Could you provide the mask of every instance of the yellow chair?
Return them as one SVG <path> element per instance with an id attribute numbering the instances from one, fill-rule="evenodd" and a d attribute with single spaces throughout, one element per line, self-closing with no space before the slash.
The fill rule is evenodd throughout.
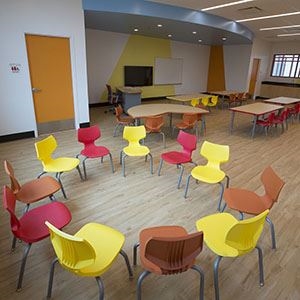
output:
<path id="1" fill-rule="evenodd" d="M 198 98 L 193 98 L 191 101 L 191 106 L 195 107 L 199 106 L 200 102 L 200 99 Z"/>
<path id="2" fill-rule="evenodd" d="M 70 171 L 76 168 L 82 181 L 83 179 L 79 166 L 80 160 L 76 158 L 66 157 L 52 158 L 53 153 L 57 147 L 57 142 L 53 135 L 51 135 L 46 138 L 40 141 L 35 143 L 35 147 L 38 159 L 42 162 L 43 167 L 43 171 L 38 177 L 38 178 L 46 173 L 56 173 L 56 177 L 60 184 L 64 198 L 67 198 L 62 182 L 60 177 L 62 173 Z"/>
<path id="3" fill-rule="evenodd" d="M 206 133 L 206 124 L 204 115 L 202 119 L 202 114 L 197 114 L 197 118 L 198 124 L 197 124 L 198 126 L 201 120 L 201 133 L 205 135 Z M 205 109 L 206 107 L 201 104 L 200 103 L 200 99 L 198 98 L 193 98 L 191 101 L 191 106 L 200 108 Z"/>
<path id="4" fill-rule="evenodd" d="M 208 104 L 207 102 L 207 106 L 210 112 L 210 108 L 216 106 L 217 106 L 218 100 L 218 96 L 211 96 L 209 99 Z"/>
<path id="5" fill-rule="evenodd" d="M 236 219 L 229 213 L 219 213 L 207 216 L 197 221 L 196 226 L 198 231 L 203 231 L 204 236 L 204 240 L 208 248 L 214 252 L 217 256 L 214 262 L 214 277 L 215 299 L 219 300 L 218 274 L 219 264 L 223 256 L 224 257 L 236 257 L 244 255 L 250 252 L 255 248 L 258 250 L 259 274 L 260 282 L 260 286 L 264 286 L 263 263 L 263 257 L 261 248 L 256 245 L 263 229 L 266 218 L 270 210 L 266 210 L 255 217 L 240 221 Z"/>
<path id="6" fill-rule="evenodd" d="M 142 126 L 125 126 L 124 129 L 123 134 L 123 138 L 128 141 L 129 144 L 121 150 L 120 155 L 120 163 L 122 166 L 122 171 L 124 178 L 125 176 L 125 158 L 128 156 L 138 157 L 141 156 L 145 156 L 145 161 L 149 155 L 150 159 L 150 171 L 152 175 L 153 173 L 153 160 L 152 156 L 148 147 L 140 144 L 140 140 L 144 139 L 146 136 L 146 130 L 144 125 L 140 125 Z"/>
<path id="7" fill-rule="evenodd" d="M 227 188 L 229 185 L 229 178 L 220 168 L 220 164 L 229 161 L 229 146 L 225 145 L 221 145 L 205 141 L 202 145 L 200 152 L 200 154 L 207 159 L 207 164 L 203 166 L 197 166 L 192 169 L 191 173 L 188 177 L 186 185 L 184 197 L 186 198 L 187 196 L 188 189 L 191 176 L 197 180 L 197 181 L 201 181 L 207 183 L 214 184 L 218 183 L 221 187 L 221 190 L 218 207 L 218 210 L 221 211 L 221 203 L 224 191 L 224 186 L 222 182 L 225 176 L 227 180 L 226 185 Z"/>
<path id="8" fill-rule="evenodd" d="M 110 227 L 96 223 L 89 223 L 85 225 L 74 235 L 70 235 L 61 231 L 47 221 L 44 223 L 48 226 L 50 233 L 50 238 L 57 257 L 52 261 L 48 286 L 47 299 L 51 298 L 55 264 L 58 262 L 67 270 L 77 275 L 87 277 L 95 277 L 99 290 L 99 298 L 100 300 L 104 299 L 104 286 L 100 276 L 108 270 L 116 259 L 119 253 L 123 256 L 125 260 L 130 278 L 133 276 L 128 257 L 126 253 L 122 249 L 125 239 L 124 235 L 120 232 Z"/>

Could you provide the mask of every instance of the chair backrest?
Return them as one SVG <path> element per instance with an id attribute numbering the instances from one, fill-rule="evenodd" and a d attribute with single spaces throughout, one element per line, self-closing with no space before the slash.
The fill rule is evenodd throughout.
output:
<path id="1" fill-rule="evenodd" d="M 4 162 L 4 167 L 5 171 L 9 177 L 10 179 L 11 184 L 11 188 L 13 192 L 14 193 L 18 193 L 20 191 L 21 187 L 18 181 L 15 177 L 14 175 L 14 171 L 10 163 L 6 160 Z"/>
<path id="2" fill-rule="evenodd" d="M 277 118 L 281 121 L 283 122 L 287 119 L 288 115 L 288 110 L 286 109 L 284 109 Z"/>
<path id="3" fill-rule="evenodd" d="M 264 186 L 265 190 L 266 196 L 274 202 L 278 200 L 279 195 L 285 183 L 274 171 L 271 166 L 269 166 L 262 172 L 261 176 L 261 180 Z"/>
<path id="4" fill-rule="evenodd" d="M 67 234 L 57 228 L 47 221 L 44 223 L 48 226 L 50 234 L 50 239 L 57 257 L 61 265 L 67 269 L 75 273 L 79 270 L 88 266 L 94 263 L 96 255 L 94 250 L 92 246 L 88 242 L 82 238 Z"/>
<path id="5" fill-rule="evenodd" d="M 237 94 L 229 94 L 229 102 L 233 102 L 236 101 L 237 97 Z"/>
<path id="6" fill-rule="evenodd" d="M 84 128 L 79 128 L 77 131 L 77 133 L 78 141 L 82 143 L 86 146 L 92 144 L 94 144 L 95 140 L 101 137 L 101 133 L 100 128 L 96 125 L 93 126 Z"/>
<path id="7" fill-rule="evenodd" d="M 271 112 L 268 116 L 266 120 L 270 125 L 272 124 L 275 118 L 275 112 Z"/>
<path id="8" fill-rule="evenodd" d="M 213 106 L 217 105 L 218 101 L 218 96 L 216 95 L 212 96 L 211 95 L 209 102 L 210 106 Z"/>
<path id="9" fill-rule="evenodd" d="M 44 164 L 52 160 L 52 154 L 55 150 L 57 148 L 57 144 L 56 140 L 53 135 L 51 135 L 46 138 L 42 140 L 35 143 L 35 147 L 37 155 L 37 158 L 42 161 L 43 165 Z"/>
<path id="10" fill-rule="evenodd" d="M 246 253 L 250 251 L 255 248 L 264 226 L 265 220 L 269 212 L 268 209 L 263 212 L 257 216 L 239 221 L 229 230 L 225 238 L 225 243 L 241 252 L 245 252 Z"/>
<path id="11" fill-rule="evenodd" d="M 203 232 L 196 232 L 198 233 L 189 234 L 185 236 L 168 238 L 169 237 L 152 237 L 147 243 L 145 247 L 145 257 L 150 261 L 159 267 L 164 275 L 180 273 L 185 271 L 194 265 L 195 259 L 199 254 L 202 250 L 203 244 Z"/>
<path id="12" fill-rule="evenodd" d="M 119 105 L 115 107 L 115 115 L 118 121 L 119 119 L 120 121 L 121 116 L 123 113 L 123 109 L 121 105 Z"/>
<path id="13" fill-rule="evenodd" d="M 193 98 L 191 101 L 191 106 L 195 107 L 199 105 L 200 101 L 200 99 L 198 98 Z"/>
<path id="14" fill-rule="evenodd" d="M 208 160 L 207 165 L 208 166 L 215 168 L 220 169 L 220 163 L 228 162 L 229 158 L 229 146 L 227 145 L 222 145 L 204 141 L 200 150 L 200 154 Z"/>
<path id="15" fill-rule="evenodd" d="M 145 121 L 145 128 L 149 131 L 155 132 L 159 132 L 161 128 L 164 124 L 164 119 L 162 115 L 157 115 L 159 116 L 155 116 L 147 117 Z"/>
<path id="16" fill-rule="evenodd" d="M 207 106 L 209 102 L 210 98 L 210 96 L 206 96 L 208 97 L 203 97 L 202 96 L 201 101 L 204 106 Z"/>
<path id="17" fill-rule="evenodd" d="M 146 137 L 146 130 L 144 125 L 140 125 L 142 126 L 125 126 L 123 132 L 123 138 L 127 140 L 131 145 L 135 144 L 139 145 L 140 144 L 139 141 L 144 138 Z"/>
<path id="18" fill-rule="evenodd" d="M 182 119 L 183 123 L 184 123 L 190 128 L 194 127 L 194 126 L 198 119 L 198 115 L 194 113 L 184 113 Z"/>
<path id="19" fill-rule="evenodd" d="M 16 197 L 15 195 L 9 187 L 5 186 L 3 188 L 3 207 L 8 211 L 10 215 L 10 219 L 11 229 L 13 233 L 16 237 L 20 237 L 18 233 L 20 228 L 20 223 L 16 215 L 15 216 Z"/>
<path id="20" fill-rule="evenodd" d="M 177 141 L 182 147 L 182 152 L 188 156 L 189 157 L 193 156 L 192 155 L 192 152 L 196 149 L 197 145 L 197 139 L 196 135 L 191 134 L 186 132 L 182 130 L 180 130 L 177 137 Z"/>

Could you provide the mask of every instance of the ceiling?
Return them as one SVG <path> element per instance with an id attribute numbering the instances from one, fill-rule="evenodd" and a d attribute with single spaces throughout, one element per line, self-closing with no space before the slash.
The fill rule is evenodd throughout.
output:
<path id="1" fill-rule="evenodd" d="M 234 0 L 141 0 L 124 0 L 120 1 L 116 0 L 83 0 L 83 5 L 85 13 L 85 23 L 87 28 L 150 36 L 160 38 L 165 38 L 192 43 L 199 43 L 208 45 L 219 44 L 247 44 L 251 43 L 253 38 L 257 38 L 272 42 L 300 41 L 300 35 L 278 37 L 277 34 L 300 33 L 300 27 L 261 31 L 260 28 L 285 26 L 294 25 L 300 25 L 300 14 L 291 16 L 236 23 L 228 20 L 239 20 L 270 15 L 295 12 L 300 12 L 300 0 L 257 0 L 237 5 L 212 10 L 202 13 L 201 9 L 234 1 Z M 134 32 L 135 27 L 140 31 Z M 159 23 L 163 27 L 156 27 Z M 172 37 L 168 37 L 171 33 Z"/>

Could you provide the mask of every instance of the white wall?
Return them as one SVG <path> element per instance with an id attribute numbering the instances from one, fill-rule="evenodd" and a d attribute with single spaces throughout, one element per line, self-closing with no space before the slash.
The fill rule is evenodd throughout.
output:
<path id="1" fill-rule="evenodd" d="M 75 119 L 76 125 L 89 121 L 86 62 L 84 22 L 84 18 L 81 0 L 28 0 L 24 1 L 16 0 L 1 0 L 0 5 L 0 35 L 1 39 L 0 58 L 0 101 L 1 105 L 0 114 L 0 136 L 22 132 L 31 131 L 36 131 L 36 126 L 31 88 L 26 48 L 25 39 L 25 33 L 34 34 L 69 37 L 70 41 L 72 74 L 73 78 L 73 89 L 75 112 Z M 9 63 L 15 63 L 20 64 L 20 73 L 11 73 Z"/>
<path id="2" fill-rule="evenodd" d="M 250 62 L 251 49 L 251 45 L 229 45 L 227 46 L 223 46 L 225 77 L 225 84 L 226 90 L 248 91 L 248 74 Z"/>

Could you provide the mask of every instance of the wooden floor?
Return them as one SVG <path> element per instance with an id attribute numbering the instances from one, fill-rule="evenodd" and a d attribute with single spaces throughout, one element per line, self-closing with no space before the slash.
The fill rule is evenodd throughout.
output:
<path id="1" fill-rule="evenodd" d="M 204 159 L 199 156 L 199 149 L 204 139 L 212 142 L 230 145 L 230 161 L 222 166 L 231 179 L 231 186 L 242 187 L 261 193 L 260 172 L 270 164 L 286 183 L 278 201 L 269 214 L 275 225 L 278 250 L 272 250 L 269 229 L 266 225 L 259 243 L 263 250 L 264 255 L 265 287 L 259 287 L 257 256 L 256 251 L 238 259 L 223 259 L 220 264 L 220 294 L 222 300 L 251 300 L 300 299 L 300 197 L 300 158 L 300 123 L 290 124 L 288 131 L 281 135 L 279 130 L 266 137 L 262 132 L 257 131 L 254 139 L 250 139 L 251 121 L 250 116 L 237 114 L 234 133 L 229 136 L 229 110 L 214 110 L 207 118 L 207 134 L 201 138 L 192 159 L 199 164 L 204 163 Z M 156 176 L 161 152 L 179 148 L 174 139 L 167 135 L 167 148 L 163 150 L 161 136 L 152 135 L 146 141 L 154 157 L 154 175 L 149 173 L 149 162 L 145 162 L 143 158 L 126 158 L 126 177 L 122 178 L 119 156 L 120 151 L 125 144 L 121 135 L 112 138 L 115 121 L 113 113 L 104 113 L 105 108 L 92 108 L 91 113 L 91 123 L 100 125 L 102 132 L 102 137 L 99 143 L 108 147 L 113 156 L 116 172 L 112 175 L 109 160 L 105 159 L 102 165 L 96 160 L 87 161 L 88 180 L 82 183 L 76 171 L 63 175 L 62 179 L 69 198 L 65 201 L 59 191 L 57 198 L 66 204 L 72 213 L 73 219 L 64 231 L 74 234 L 80 227 L 88 222 L 99 222 L 113 227 L 123 232 L 126 237 L 124 248 L 132 263 L 132 247 L 137 240 L 139 231 L 143 228 L 156 225 L 173 224 L 182 225 L 190 232 L 195 231 L 195 221 L 202 217 L 216 212 L 219 187 L 191 181 L 187 200 L 183 196 L 187 176 L 192 169 L 192 165 L 186 166 L 181 189 L 176 188 L 178 173 L 176 167 L 164 164 L 160 177 Z M 10 253 L 11 236 L 8 214 L 1 209 L 0 218 L 0 299 L 28 300 L 33 299 L 45 299 L 50 263 L 55 254 L 48 239 L 34 244 L 28 258 L 21 293 L 15 291 L 23 249 L 23 245 L 19 242 L 14 253 Z M 142 291 L 143 299 L 176 299 L 181 300 L 198 299 L 199 282 L 197 273 L 192 270 L 175 276 L 161 276 L 151 275 L 144 281 Z M 15 169 L 16 176 L 22 182 L 36 177 L 41 170 L 41 163 L 36 159 L 34 144 L 38 139 L 27 139 L 0 144 L 0 158 L 9 160 Z M 52 299 L 98 299 L 98 291 L 94 278 L 80 278 L 66 271 L 58 265 L 55 273 Z M 124 259 L 120 256 L 109 271 L 103 275 L 105 290 L 105 299 L 112 300 L 135 299 L 136 281 L 142 269 L 138 265 L 134 271 L 134 279 L 129 281 Z M 204 246 L 203 252 L 197 257 L 197 262 L 205 271 L 205 299 L 214 299 L 213 282 L 213 268 L 214 254 Z M 56 155 L 75 156 L 82 147 L 77 141 L 75 130 L 54 133 L 59 145 Z M 1 185 L 10 183 L 1 166 L 0 171 L 0 181 Z M 24 206 L 18 202 L 17 210 L 20 215 Z M 164 130 L 169 133 L 168 126 Z"/>

